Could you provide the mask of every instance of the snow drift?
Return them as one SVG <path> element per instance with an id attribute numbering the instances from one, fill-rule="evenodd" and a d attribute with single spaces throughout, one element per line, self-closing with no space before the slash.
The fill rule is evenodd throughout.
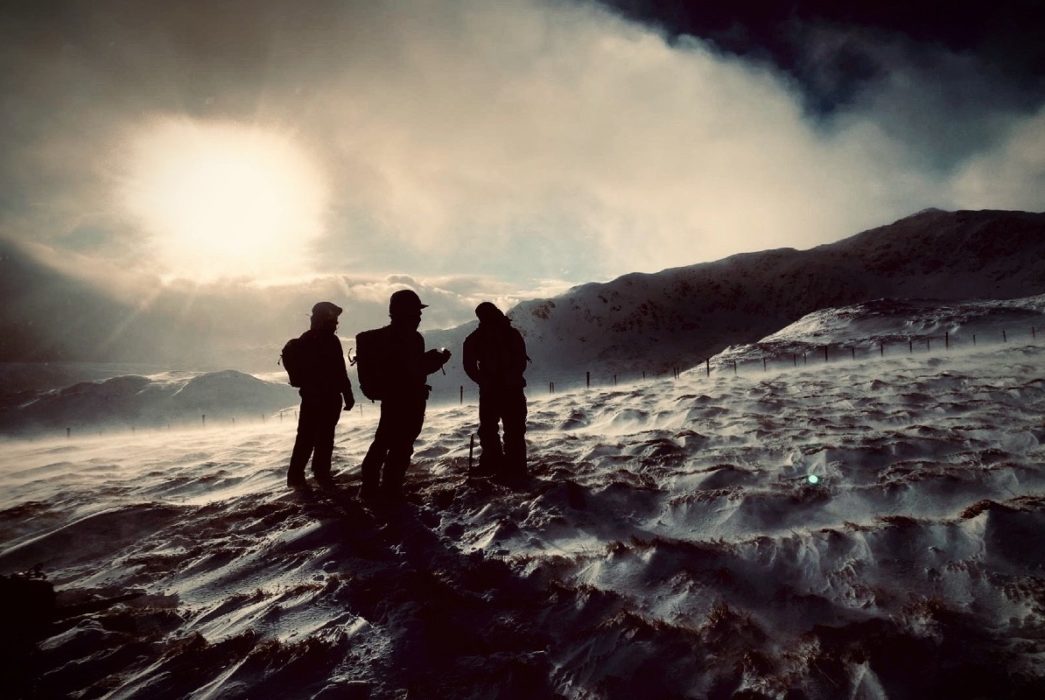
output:
<path id="1" fill-rule="evenodd" d="M 1045 343 L 1020 340 L 737 373 L 689 371 L 678 377 L 548 396 L 531 393 L 529 428 L 533 482 L 517 490 L 467 477 L 468 438 L 475 428 L 476 406 L 431 408 L 408 478 L 408 505 L 378 512 L 361 509 L 353 496 L 376 414 L 366 406 L 343 419 L 336 446 L 337 490 L 295 494 L 283 487 L 293 430 L 289 424 L 133 436 L 7 443 L 0 472 L 0 572 L 40 566 L 57 585 L 62 608 L 136 592 L 134 599 L 54 622 L 21 665 L 23 684 L 41 695 L 136 697 L 418 697 L 723 698 L 1040 697 L 1045 690 L 1045 472 Z M 811 318 L 784 334 L 792 339 L 883 322 L 879 306 Z"/>

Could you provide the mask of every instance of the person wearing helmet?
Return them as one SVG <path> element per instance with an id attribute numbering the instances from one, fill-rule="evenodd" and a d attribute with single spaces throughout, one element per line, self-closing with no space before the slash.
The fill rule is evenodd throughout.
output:
<path id="1" fill-rule="evenodd" d="M 327 486 L 332 485 L 331 462 L 335 432 L 342 410 L 350 411 L 355 403 L 351 383 L 349 379 L 341 343 L 336 334 L 341 308 L 330 302 L 324 301 L 313 305 L 310 321 L 310 329 L 300 336 L 300 363 L 302 371 L 299 392 L 301 399 L 296 437 L 291 457 L 287 480 L 290 487 L 297 488 L 305 486 L 305 466 L 311 456 L 313 475 L 318 483 Z"/>
<path id="2" fill-rule="evenodd" d="M 507 481 L 517 481 L 526 478 L 526 451 L 525 437 L 527 409 L 524 374 L 528 360 L 525 343 L 519 331 L 512 326 L 509 319 L 492 302 L 482 302 L 475 310 L 480 326 L 465 339 L 463 351 L 463 363 L 466 374 L 479 385 L 479 432 L 481 452 L 478 473 Z M 502 445 L 498 423 L 503 423 L 504 440 Z"/>
<path id="3" fill-rule="evenodd" d="M 374 344 L 381 349 L 372 361 L 381 363 L 380 378 L 375 381 L 380 384 L 380 417 L 374 438 L 362 463 L 362 482 L 360 495 L 363 500 L 372 502 L 380 498 L 390 501 L 401 501 L 404 478 L 413 452 L 413 446 L 423 427 L 426 404 L 431 387 L 426 384 L 427 376 L 437 371 L 449 360 L 449 350 L 425 350 L 423 337 L 418 331 L 423 309 L 427 307 L 414 291 L 406 289 L 392 293 L 389 303 L 390 324 L 370 333 L 375 337 Z M 364 361 L 360 344 L 360 363 Z"/>

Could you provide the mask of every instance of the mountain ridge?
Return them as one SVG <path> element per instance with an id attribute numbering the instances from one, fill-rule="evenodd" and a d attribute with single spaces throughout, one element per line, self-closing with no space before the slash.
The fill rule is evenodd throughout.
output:
<path id="1" fill-rule="evenodd" d="M 1045 213 L 1013 212 L 994 210 L 945 212 L 930 209 L 831 243 L 804 250 L 784 248 L 738 254 L 720 260 L 667 269 L 657 273 L 628 273 L 608 282 L 582 284 L 556 297 L 523 301 L 507 312 L 526 339 L 534 370 L 543 377 L 574 376 L 588 370 L 610 373 L 647 371 L 662 372 L 693 366 L 730 345 L 753 342 L 818 309 L 855 304 L 881 298 L 955 300 L 1020 298 L 1045 292 Z M 474 322 L 451 329 L 426 333 L 430 345 L 458 347 Z M 434 377 L 434 386 L 464 384 L 459 362 L 453 362 L 446 377 Z"/>

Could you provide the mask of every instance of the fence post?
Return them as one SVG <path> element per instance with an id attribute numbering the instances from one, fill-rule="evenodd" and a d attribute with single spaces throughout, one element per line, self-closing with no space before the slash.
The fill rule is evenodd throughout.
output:
<path id="1" fill-rule="evenodd" d="M 763 356 L 763 363 L 764 373 L 767 369 L 767 361 L 765 356 Z"/>
<path id="2" fill-rule="evenodd" d="M 733 360 L 733 366 L 735 377 L 737 374 L 737 364 L 736 360 Z"/>
<path id="3" fill-rule="evenodd" d="M 642 372 L 642 377 L 644 381 L 646 378 L 646 372 L 644 369 Z"/>
<path id="4" fill-rule="evenodd" d="M 586 388 L 590 388 L 590 371 L 586 371 Z"/>
<path id="5" fill-rule="evenodd" d="M 1007 334 L 1005 329 L 1003 329 L 1003 342 L 1007 342 Z"/>
<path id="6" fill-rule="evenodd" d="M 205 427 L 206 423 L 206 414 L 202 414 L 201 417 L 203 427 Z"/>
<path id="7" fill-rule="evenodd" d="M 851 347 L 851 357 L 854 361 L 855 359 L 855 346 Z"/>
<path id="8" fill-rule="evenodd" d="M 945 332 L 945 349 L 949 349 L 949 332 Z"/>
<path id="9" fill-rule="evenodd" d="M 793 366 L 796 367 L 797 367 L 797 354 L 794 354 L 793 352 Z"/>
<path id="10" fill-rule="evenodd" d="M 884 357 L 884 342 L 880 342 L 880 356 L 883 357 Z"/>
<path id="11" fill-rule="evenodd" d="M 709 378 L 710 376 L 710 358 L 706 359 L 706 373 Z"/>
<path id="12" fill-rule="evenodd" d="M 824 351 L 825 363 L 829 361 L 829 355 L 828 346 L 824 346 Z"/>
<path id="13" fill-rule="evenodd" d="M 617 376 L 615 373 L 613 376 L 613 384 L 616 388 L 617 384 Z"/>
<path id="14" fill-rule="evenodd" d="M 808 364 L 808 358 L 807 353 L 803 353 L 803 362 L 804 366 L 807 366 Z"/>
<path id="15" fill-rule="evenodd" d="M 549 392 L 550 394 L 554 394 L 554 382 L 549 382 Z"/>
<path id="16" fill-rule="evenodd" d="M 71 428 L 68 427 L 66 428 L 67 438 L 69 438 L 71 437 Z"/>
<path id="17" fill-rule="evenodd" d="M 909 338 L 909 348 L 910 354 L 913 354 L 913 339 Z"/>

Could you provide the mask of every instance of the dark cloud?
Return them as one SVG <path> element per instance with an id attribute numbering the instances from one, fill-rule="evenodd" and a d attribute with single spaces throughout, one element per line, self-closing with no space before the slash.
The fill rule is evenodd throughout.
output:
<path id="1" fill-rule="evenodd" d="M 877 58 L 872 41 L 902 42 L 970 57 L 968 77 L 983 68 L 1002 78 L 1017 93 L 1040 104 L 1045 98 L 1042 89 L 1045 72 L 1045 4 L 1037 0 L 1002 0 L 995 2 L 960 0 L 923 0 L 919 2 L 884 2 L 880 0 L 795 0 L 788 2 L 745 0 L 724 3 L 677 0 L 599 0 L 625 16 L 658 27 L 673 40 L 685 35 L 703 38 L 723 52 L 770 64 L 793 77 L 804 93 L 807 105 L 813 113 L 828 114 L 849 104 L 867 84 L 886 77 L 892 67 Z M 834 35 L 832 43 L 809 42 L 810 32 Z"/>

